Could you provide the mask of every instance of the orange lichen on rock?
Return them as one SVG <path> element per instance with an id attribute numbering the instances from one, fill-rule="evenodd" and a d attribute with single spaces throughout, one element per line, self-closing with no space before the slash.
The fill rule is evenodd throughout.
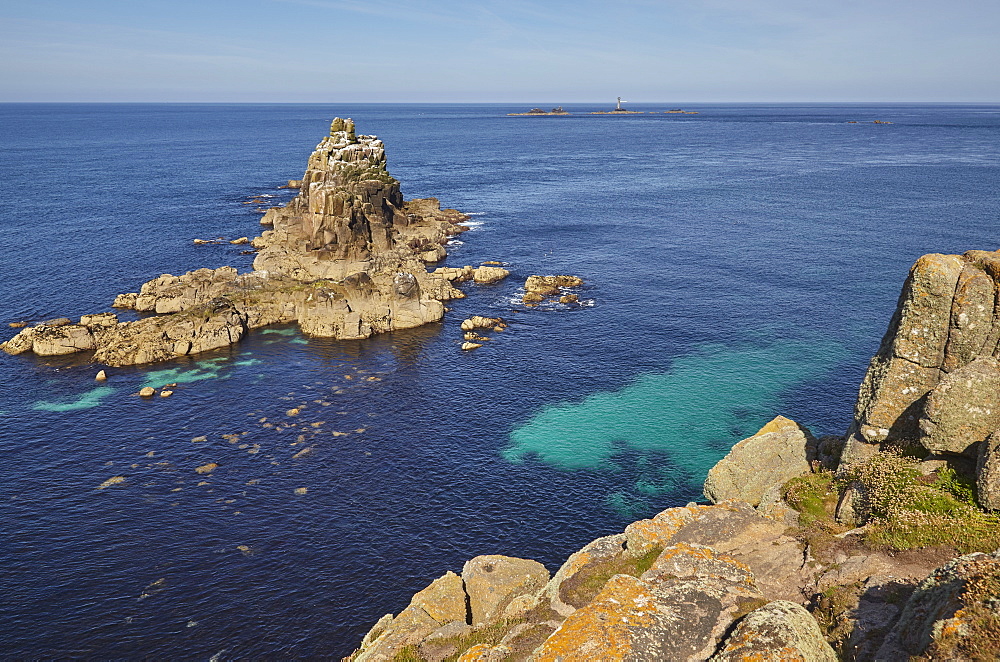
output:
<path id="1" fill-rule="evenodd" d="M 690 577 L 723 579 L 727 581 L 751 587 L 755 586 L 754 576 L 749 566 L 725 554 L 721 554 L 711 547 L 696 544 L 680 543 L 663 550 L 650 569 L 642 575 L 642 579 L 655 583 L 663 578 L 686 578 Z"/>
<path id="2" fill-rule="evenodd" d="M 699 506 L 695 505 L 666 509 L 652 518 L 636 521 L 626 527 L 625 532 L 627 553 L 631 556 L 639 556 L 655 547 L 665 547 L 679 530 L 712 506 Z"/>
<path id="3" fill-rule="evenodd" d="M 657 601 L 650 585 L 643 581 L 627 575 L 614 575 L 590 604 L 569 616 L 535 653 L 534 659 L 540 662 L 558 660 L 562 662 L 601 660 L 611 661 L 627 659 L 634 649 L 634 629 L 654 627 L 660 619 L 657 609 Z"/>

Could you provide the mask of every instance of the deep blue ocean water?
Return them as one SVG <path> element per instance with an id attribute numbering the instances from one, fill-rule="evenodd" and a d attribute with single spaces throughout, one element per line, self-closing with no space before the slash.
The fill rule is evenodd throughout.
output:
<path id="1" fill-rule="evenodd" d="M 887 324 L 907 269 L 921 253 L 1000 248 L 1000 106 L 936 105 L 692 106 L 698 115 L 588 116 L 581 104 L 570 117 L 506 117 L 521 107 L 488 105 L 0 105 L 0 229 L 0 340 L 14 334 L 5 323 L 106 311 L 114 296 L 160 274 L 227 265 L 249 270 L 253 258 L 234 246 L 194 246 L 192 238 L 254 236 L 261 228 L 247 197 L 266 193 L 276 205 L 292 196 L 277 185 L 301 175 L 309 153 L 338 114 L 382 138 L 406 197 L 437 196 L 445 205 L 474 213 L 474 228 L 449 249 L 448 266 L 502 259 L 514 275 L 499 286 L 471 286 L 442 323 L 358 342 L 307 339 L 288 326 L 258 331 L 235 347 L 172 363 L 110 370 L 105 386 L 92 381 L 97 368 L 77 358 L 0 357 L 0 652 L 8 658 L 307 658 L 346 655 L 380 615 L 401 610 L 413 592 L 477 554 L 498 553 L 539 559 L 553 570 L 579 546 L 643 516 L 699 498 L 704 473 L 728 448 L 780 413 L 822 434 L 845 431 L 860 380 Z M 581 307 L 518 305 L 519 285 L 532 273 L 572 273 L 585 278 Z M 471 313 L 504 316 L 511 326 L 480 350 L 461 353 L 458 323 Z M 179 382 L 173 397 L 140 402 L 139 386 Z M 220 466 L 207 476 L 194 469 L 210 461 Z M 284 413 L 298 404 L 306 407 L 294 420 Z"/>

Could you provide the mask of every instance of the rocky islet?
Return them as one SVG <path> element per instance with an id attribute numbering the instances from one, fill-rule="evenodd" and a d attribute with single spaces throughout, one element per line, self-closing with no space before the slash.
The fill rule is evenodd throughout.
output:
<path id="1" fill-rule="evenodd" d="M 427 271 L 427 265 L 445 258 L 448 239 L 464 231 L 467 216 L 453 209 L 442 209 L 435 198 L 404 201 L 398 181 L 387 172 L 384 145 L 377 137 L 357 134 L 352 120 L 337 118 L 310 157 L 302 179 L 288 183 L 300 192 L 287 206 L 268 208 L 261 223 L 270 228 L 250 242 L 257 250 L 253 272 L 241 273 L 231 267 L 200 269 L 178 276 L 166 274 L 142 284 L 139 292 L 117 295 L 113 307 L 156 315 L 123 322 L 113 312 L 82 316 L 77 324 L 65 317 L 24 328 L 0 348 L 11 354 L 31 352 L 45 357 L 93 350 L 93 361 L 111 366 L 151 363 L 225 347 L 238 341 L 250 330 L 276 323 L 296 323 L 307 335 L 345 339 L 358 339 L 441 320 L 446 300 L 465 296 L 453 282 L 496 283 L 510 273 L 495 266 Z"/>

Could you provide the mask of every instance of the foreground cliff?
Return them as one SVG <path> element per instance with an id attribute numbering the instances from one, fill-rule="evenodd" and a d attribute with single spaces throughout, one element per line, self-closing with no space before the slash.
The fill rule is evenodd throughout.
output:
<path id="1" fill-rule="evenodd" d="M 468 217 L 454 210 L 442 210 L 436 198 L 403 201 L 398 181 L 387 172 L 384 144 L 374 136 L 356 135 L 353 121 L 336 118 L 329 133 L 311 155 L 297 195 L 286 207 L 269 209 L 261 223 L 273 227 L 251 242 L 258 251 L 252 272 L 240 274 L 234 268 L 200 269 L 180 276 L 164 275 L 145 283 L 138 292 L 118 295 L 113 306 L 157 315 L 134 321 L 121 321 L 113 314 L 84 315 L 77 323 L 63 317 L 24 329 L 0 348 L 11 354 L 31 352 L 44 356 L 93 351 L 94 361 L 112 366 L 155 362 L 223 347 L 236 342 L 251 329 L 275 323 L 297 323 L 307 335 L 353 339 L 441 320 L 446 300 L 465 296 L 452 283 L 468 280 L 491 282 L 507 276 L 505 269 L 441 269 L 429 274 L 425 265 L 443 259 L 447 240 L 465 229 L 460 223 Z"/>
<path id="2" fill-rule="evenodd" d="M 632 523 L 623 532 L 594 540 L 568 558 L 553 576 L 538 562 L 497 555 L 474 557 L 456 574 L 448 572 L 417 594 L 400 614 L 384 616 L 364 638 L 350 660 L 530 660 L 539 661 L 606 660 L 996 660 L 1000 650 L 1000 520 L 990 509 L 1000 508 L 1000 401 L 1000 364 L 995 357 L 1000 336 L 1000 253 L 973 251 L 963 256 L 926 255 L 914 265 L 887 333 L 860 389 L 854 424 L 845 436 L 815 438 L 806 428 L 780 416 L 740 443 L 707 474 L 704 490 L 710 504 L 667 509 L 652 518 Z"/>

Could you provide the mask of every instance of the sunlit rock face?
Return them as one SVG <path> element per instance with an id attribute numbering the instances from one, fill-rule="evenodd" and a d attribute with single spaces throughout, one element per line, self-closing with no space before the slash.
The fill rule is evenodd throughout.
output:
<path id="1" fill-rule="evenodd" d="M 443 259 L 448 238 L 467 229 L 459 224 L 468 217 L 453 209 L 442 210 L 437 198 L 403 201 L 398 181 L 387 172 L 384 144 L 374 136 L 357 135 L 353 120 L 335 118 L 330 131 L 309 158 L 298 195 L 287 206 L 269 209 L 264 219 L 273 227 L 251 242 L 259 250 L 252 273 L 239 274 L 233 267 L 195 270 L 178 277 L 165 274 L 142 285 L 140 292 L 117 295 L 113 306 L 160 314 L 156 317 L 130 322 L 83 319 L 79 325 L 28 327 L 0 347 L 12 355 L 30 351 L 45 355 L 94 350 L 95 360 L 112 366 L 163 361 L 236 343 L 247 330 L 271 324 L 297 322 L 306 335 L 358 340 L 379 333 L 415 327 L 442 319 L 444 300 L 464 296 L 444 273 L 428 273 L 425 265 Z"/>
<path id="2" fill-rule="evenodd" d="M 995 359 L 1000 341 L 1000 287 L 1000 252 L 973 250 L 960 255 L 927 254 L 916 260 L 905 283 L 899 303 L 879 350 L 870 365 L 859 392 L 849 455 L 865 456 L 863 444 L 917 443 L 934 452 L 962 453 L 975 457 L 980 443 L 995 429 L 997 404 L 993 385 L 998 379 Z M 955 431 L 973 418 L 979 423 L 958 435 Z"/>

